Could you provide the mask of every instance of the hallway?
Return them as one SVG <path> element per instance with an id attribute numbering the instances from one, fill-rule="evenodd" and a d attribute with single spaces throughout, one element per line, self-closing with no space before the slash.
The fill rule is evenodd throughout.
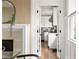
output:
<path id="1" fill-rule="evenodd" d="M 51 48 L 50 50 L 47 45 L 48 45 L 47 42 L 42 42 L 42 57 L 39 59 L 58 59 L 56 55 L 56 52 L 53 52 Z"/>

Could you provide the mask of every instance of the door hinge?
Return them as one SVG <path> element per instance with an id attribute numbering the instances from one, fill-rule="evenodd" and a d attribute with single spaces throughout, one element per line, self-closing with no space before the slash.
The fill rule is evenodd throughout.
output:
<path id="1" fill-rule="evenodd" d="M 61 34 L 61 29 L 60 32 Z"/>
<path id="2" fill-rule="evenodd" d="M 55 35 L 58 36 L 58 34 Z"/>
<path id="3" fill-rule="evenodd" d="M 58 51 L 61 53 L 61 50 Z"/>
<path id="4" fill-rule="evenodd" d="M 37 12 L 38 14 L 38 9 Z"/>
<path id="5" fill-rule="evenodd" d="M 37 34 L 39 32 L 37 29 Z"/>
<path id="6" fill-rule="evenodd" d="M 59 11 L 60 13 L 61 15 L 61 10 Z"/>

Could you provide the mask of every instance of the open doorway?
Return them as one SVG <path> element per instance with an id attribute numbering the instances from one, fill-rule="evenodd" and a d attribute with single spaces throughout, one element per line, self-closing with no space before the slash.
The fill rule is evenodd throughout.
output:
<path id="1" fill-rule="evenodd" d="M 42 6 L 41 9 L 41 15 L 40 22 L 40 26 L 41 30 L 40 28 L 41 34 L 41 58 L 39 59 L 58 59 L 57 54 L 57 37 L 58 39 L 57 32 L 57 21 L 58 23 L 57 19 L 58 21 L 57 17 L 58 13 L 57 15 L 57 6 Z"/>

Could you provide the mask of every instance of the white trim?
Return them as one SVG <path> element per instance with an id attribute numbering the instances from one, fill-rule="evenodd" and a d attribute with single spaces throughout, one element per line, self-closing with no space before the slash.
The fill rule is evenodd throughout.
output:
<path id="1" fill-rule="evenodd" d="M 29 53 L 29 48 L 27 50 L 27 47 L 29 47 L 29 37 L 30 35 L 29 36 L 30 31 L 29 33 L 30 29 L 30 24 L 17 24 L 13 25 L 12 29 L 13 27 L 13 31 L 18 30 L 22 30 L 22 35 L 23 39 L 22 37 L 23 42 L 22 47 L 23 45 L 22 51 L 23 55 L 25 53 Z M 10 24 L 3 24 L 2 27 L 2 29 L 6 30 L 7 32 L 10 28 Z"/>
<path id="2" fill-rule="evenodd" d="M 28 24 L 16 24 L 11 27 L 14 29 L 21 29 L 27 25 Z M 10 28 L 10 24 L 2 24 L 2 26 L 3 30 L 5 28 L 6 29 Z"/>

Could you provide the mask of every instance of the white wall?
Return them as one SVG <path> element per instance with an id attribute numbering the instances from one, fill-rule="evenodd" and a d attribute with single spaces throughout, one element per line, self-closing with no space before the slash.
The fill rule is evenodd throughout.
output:
<path id="1" fill-rule="evenodd" d="M 64 29 L 65 27 L 65 51 L 64 49 L 65 53 L 65 59 L 75 59 L 75 54 L 76 50 L 74 49 L 76 49 L 75 45 L 77 44 L 75 42 L 74 44 L 71 40 L 70 42 L 70 38 L 69 33 L 70 35 L 69 30 L 71 29 L 67 28 L 71 25 L 67 25 L 71 23 L 69 22 L 68 24 L 68 22 L 70 19 L 66 17 L 69 15 L 75 11 L 76 11 L 76 0 L 66 0 L 66 10 L 65 8 L 66 12 L 65 21 L 64 27 L 65 25 Z M 71 18 L 73 18 L 72 16 Z"/>
<path id="2" fill-rule="evenodd" d="M 76 11 L 76 0 L 67 0 L 67 5 L 68 9 L 67 7 L 68 13 L 67 11 L 68 15 L 75 11 Z"/>
<path id="3" fill-rule="evenodd" d="M 49 22 L 49 18 L 51 17 L 47 17 L 43 16 L 45 17 L 41 17 L 41 27 L 51 27 L 53 25 Z"/>
<path id="4" fill-rule="evenodd" d="M 76 59 L 76 43 L 73 42 L 69 40 L 66 40 L 66 46 L 65 44 L 66 48 L 65 53 L 66 51 L 65 55 L 65 59 Z"/>

